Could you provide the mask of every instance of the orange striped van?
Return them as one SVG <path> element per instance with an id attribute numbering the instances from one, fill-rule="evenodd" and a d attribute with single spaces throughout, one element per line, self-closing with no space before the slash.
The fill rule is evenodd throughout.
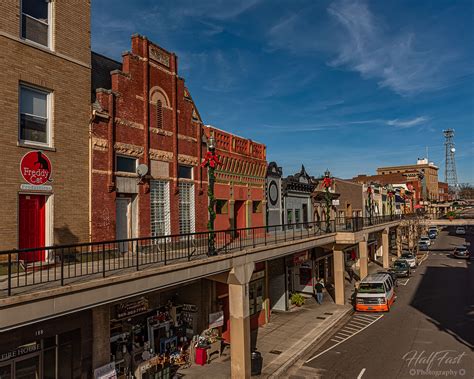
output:
<path id="1" fill-rule="evenodd" d="M 357 290 L 355 307 L 356 311 L 378 312 L 383 311 L 389 311 L 391 306 L 395 300 L 394 282 L 389 274 L 379 273 L 374 274 L 370 274 L 360 282 L 358 290 Z"/>

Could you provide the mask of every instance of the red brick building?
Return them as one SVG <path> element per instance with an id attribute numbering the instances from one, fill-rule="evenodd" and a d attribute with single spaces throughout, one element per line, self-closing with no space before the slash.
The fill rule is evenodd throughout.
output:
<path id="1" fill-rule="evenodd" d="M 211 126 L 205 126 L 205 132 L 207 136 L 214 135 L 216 142 L 216 151 L 221 162 L 216 171 L 215 197 L 217 201 L 215 226 L 216 230 L 264 226 L 266 219 L 265 182 L 267 165 L 266 158 L 266 149 L 265 145 L 228 133 Z"/>
<path id="2" fill-rule="evenodd" d="M 161 48 L 142 36 L 133 35 L 131 51 L 123 54 L 121 63 L 96 54 L 92 56 L 93 78 L 92 82 L 93 114 L 91 125 L 91 220 L 92 237 L 94 241 L 195 232 L 205 230 L 207 221 L 207 176 L 205 170 L 199 166 L 206 148 L 202 141 L 203 125 L 198 111 L 182 78 L 178 77 L 178 60 L 176 55 Z"/>

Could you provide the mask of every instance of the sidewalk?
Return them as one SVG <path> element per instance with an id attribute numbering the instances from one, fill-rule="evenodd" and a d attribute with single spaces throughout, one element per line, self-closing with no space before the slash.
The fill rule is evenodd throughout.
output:
<path id="1" fill-rule="evenodd" d="M 276 312 L 272 313 L 270 322 L 252 333 L 252 341 L 256 340 L 257 351 L 261 352 L 263 359 L 263 368 L 261 378 L 276 378 L 298 360 L 307 348 L 317 340 L 328 330 L 353 309 L 350 304 L 342 306 L 334 304 L 332 299 L 326 292 L 322 306 L 317 304 L 313 297 L 307 297 L 305 305 L 300 308 L 294 308 L 287 312 Z M 213 360 L 209 365 L 199 366 L 194 364 L 191 368 L 178 371 L 178 376 L 193 378 L 230 378 L 230 351 L 227 347 L 221 357 Z M 347 282 L 346 289 L 346 299 L 351 299 L 353 285 Z"/>

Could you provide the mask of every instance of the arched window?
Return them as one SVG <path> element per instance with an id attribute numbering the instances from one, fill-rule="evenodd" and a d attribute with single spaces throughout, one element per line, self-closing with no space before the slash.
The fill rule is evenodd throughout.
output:
<path id="1" fill-rule="evenodd" d="M 162 129 L 163 129 L 163 111 L 162 102 L 161 100 L 157 100 L 156 105 L 156 122 L 157 128 Z"/>

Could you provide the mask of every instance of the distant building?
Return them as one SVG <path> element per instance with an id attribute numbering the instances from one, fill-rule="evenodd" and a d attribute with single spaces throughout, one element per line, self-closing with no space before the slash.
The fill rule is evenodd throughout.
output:
<path id="1" fill-rule="evenodd" d="M 267 203 L 266 201 L 267 209 L 266 211 L 267 223 L 268 226 L 283 225 L 283 212 L 282 189 L 282 174 L 283 176 L 282 168 L 278 166 L 276 162 L 270 162 L 267 168 L 266 177 L 266 195 Z M 273 227 L 269 230 L 272 231 Z"/>

